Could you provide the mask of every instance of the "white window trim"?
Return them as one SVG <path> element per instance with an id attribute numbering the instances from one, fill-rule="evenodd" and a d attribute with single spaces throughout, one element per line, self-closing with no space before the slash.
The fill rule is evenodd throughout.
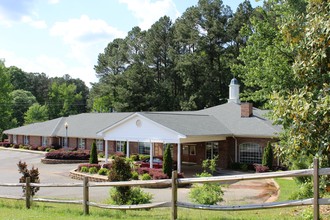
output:
<path id="1" fill-rule="evenodd" d="M 97 139 L 96 142 L 97 151 L 103 151 L 104 143 L 103 145 L 103 140 L 101 139 Z"/>
<path id="2" fill-rule="evenodd" d="M 262 148 L 260 145 L 260 144 L 252 142 L 244 142 L 246 143 L 241 143 L 239 146 L 239 162 L 242 163 L 252 164 L 255 163 L 261 163 L 262 159 Z M 242 159 L 242 154 L 243 152 L 247 152 L 252 156 L 247 157 Z"/>
<path id="3" fill-rule="evenodd" d="M 125 141 L 116 141 L 116 152 L 124 152 L 125 145 Z"/>
<path id="4" fill-rule="evenodd" d="M 86 145 L 86 140 L 83 138 L 79 138 L 78 141 L 78 148 L 81 149 L 85 149 Z"/>
<path id="5" fill-rule="evenodd" d="M 23 137 L 23 141 L 24 145 L 28 145 L 29 143 L 29 136 L 24 135 Z"/>
<path id="6" fill-rule="evenodd" d="M 42 136 L 42 146 L 47 146 L 48 144 L 48 137 L 44 136 Z"/>
<path id="7" fill-rule="evenodd" d="M 13 135 L 13 144 L 17 144 L 17 135 Z"/>

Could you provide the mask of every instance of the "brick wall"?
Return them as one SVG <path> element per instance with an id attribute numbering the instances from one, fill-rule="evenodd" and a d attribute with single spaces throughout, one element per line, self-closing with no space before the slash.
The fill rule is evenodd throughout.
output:
<path id="1" fill-rule="evenodd" d="M 34 146 L 40 146 L 42 145 L 41 141 L 41 137 L 39 136 L 29 136 L 29 145 Z"/>

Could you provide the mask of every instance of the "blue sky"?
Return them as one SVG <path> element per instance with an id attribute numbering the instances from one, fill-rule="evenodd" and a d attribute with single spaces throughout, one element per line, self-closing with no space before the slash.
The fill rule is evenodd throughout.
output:
<path id="1" fill-rule="evenodd" d="M 198 0 L 74 0 L 0 0 L 0 59 L 5 59 L 5 66 L 16 66 L 27 72 L 45 72 L 49 77 L 60 76 L 68 74 L 75 78 L 79 78 L 85 81 L 88 87 L 90 82 L 98 82 L 93 68 L 97 61 L 97 57 L 114 38 L 123 38 L 133 27 L 138 26 L 146 30 L 162 16 L 167 15 L 174 21 L 189 7 L 197 5 Z M 244 0 L 223 0 L 224 5 L 229 5 L 234 12 L 238 5 Z M 250 0 L 253 7 L 261 5 L 263 1 Z"/>

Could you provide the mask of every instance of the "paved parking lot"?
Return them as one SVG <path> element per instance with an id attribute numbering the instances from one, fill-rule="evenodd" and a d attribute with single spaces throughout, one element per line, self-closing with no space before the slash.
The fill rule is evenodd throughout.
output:
<path id="1" fill-rule="evenodd" d="M 33 166 L 39 169 L 41 183 L 79 183 L 82 181 L 69 178 L 69 172 L 77 167 L 77 164 L 44 164 L 40 162 L 44 155 L 35 153 L 16 151 L 8 149 L 0 148 L 0 159 L 1 163 L 0 170 L 0 183 L 18 183 L 19 179 L 21 176 L 18 171 L 17 165 L 20 160 L 27 163 L 29 169 Z M 272 180 L 255 180 L 253 181 L 242 181 L 232 184 L 227 188 L 224 189 L 224 200 L 223 204 L 262 203 L 268 200 L 269 198 L 262 195 L 275 195 L 277 190 Z M 50 198 L 82 199 L 82 188 L 77 187 L 63 188 L 42 187 L 37 193 L 36 197 Z M 170 201 L 171 199 L 171 188 L 159 189 L 154 189 L 144 188 L 143 190 L 151 193 L 154 197 L 153 202 Z M 90 200 L 93 201 L 101 202 L 105 200 L 109 197 L 109 187 L 99 187 L 95 188 L 90 188 Z M 8 195 L 17 196 L 22 194 L 22 189 L 17 187 L 0 187 L 0 195 Z M 179 188 L 178 195 L 178 201 L 189 201 L 188 198 L 189 188 Z M 195 169 L 194 167 L 187 167 L 187 174 L 192 176 Z M 222 175 L 229 175 L 234 173 L 223 171 Z M 271 191 L 265 191 L 266 189 Z"/>

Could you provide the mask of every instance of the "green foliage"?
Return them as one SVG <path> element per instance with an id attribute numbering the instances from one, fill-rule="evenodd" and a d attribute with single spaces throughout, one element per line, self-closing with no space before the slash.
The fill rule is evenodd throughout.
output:
<path id="1" fill-rule="evenodd" d="M 2 134 L 3 130 L 4 130 L 11 127 L 11 117 L 13 109 L 11 108 L 10 104 L 12 101 L 12 96 L 11 98 L 10 93 L 12 90 L 12 85 L 11 85 L 9 76 L 6 71 L 6 68 L 2 60 L 0 60 L 0 95 L 1 99 L 0 104 L 0 134 Z"/>
<path id="2" fill-rule="evenodd" d="M 191 189 L 189 193 L 189 195 L 192 201 L 199 204 L 212 205 L 217 204 L 217 203 L 222 201 L 223 192 L 219 183 L 205 183 L 203 184 L 193 184 Z M 202 164 L 204 171 L 200 174 L 196 175 L 199 177 L 210 177 L 213 175 L 207 172 L 207 170 L 209 170 L 213 173 L 215 171 L 216 163 L 218 156 L 216 156 L 216 157 L 212 159 L 208 159 L 203 161 Z"/>
<path id="3" fill-rule="evenodd" d="M 98 173 L 98 169 L 95 167 L 90 167 L 88 171 L 90 174 L 94 174 Z"/>
<path id="4" fill-rule="evenodd" d="M 115 188 L 110 189 L 110 196 L 111 200 L 109 201 L 111 204 L 118 205 L 124 205 L 122 204 L 131 205 L 146 204 L 151 202 L 152 196 L 150 193 L 147 193 L 143 191 L 138 187 L 132 187 L 134 188 L 130 188 L 128 193 L 126 194 L 127 198 L 125 198 L 125 199 L 121 197 L 123 195 L 117 190 L 119 189 Z"/>
<path id="5" fill-rule="evenodd" d="M 118 157 L 115 157 L 109 173 L 108 178 L 111 181 L 126 181 L 130 180 L 132 176 L 130 164 L 124 159 L 124 158 L 116 156 Z M 116 204 L 125 204 L 129 201 L 130 195 L 130 187 L 125 186 L 121 186 L 119 187 L 115 187 L 115 193 L 111 194 L 111 198 L 115 203 Z"/>
<path id="6" fill-rule="evenodd" d="M 98 157 L 97 153 L 96 144 L 97 143 L 93 142 L 91 148 L 90 156 L 89 161 L 90 164 L 98 164 Z"/>
<path id="7" fill-rule="evenodd" d="M 330 160 L 329 148 L 330 138 L 330 107 L 329 109 L 330 97 L 329 89 L 330 87 L 330 78 L 329 74 L 330 70 L 329 62 L 330 56 L 329 44 L 330 36 L 330 3 L 327 1 L 309 1 L 306 13 L 303 17 L 305 21 L 298 26 L 294 16 L 288 16 L 287 21 L 283 27 L 285 34 L 285 39 L 296 49 L 296 54 L 294 62 L 292 66 L 295 83 L 303 86 L 296 87 L 280 92 L 275 93 L 272 97 L 273 117 L 276 123 L 282 125 L 284 130 L 281 136 L 281 143 L 277 149 L 281 156 L 289 161 L 301 158 L 312 157 L 316 156 L 322 161 L 321 165 L 330 166 Z M 291 32 L 293 25 L 295 30 L 300 30 L 299 35 Z"/>
<path id="8" fill-rule="evenodd" d="M 173 161 L 171 153 L 171 150 L 170 145 L 167 145 L 163 156 L 163 173 L 167 175 L 170 179 L 172 177 Z"/>
<path id="9" fill-rule="evenodd" d="M 15 90 L 10 93 L 12 100 L 13 116 L 17 121 L 18 125 L 21 126 L 24 124 L 24 115 L 29 108 L 31 106 L 37 102 L 36 99 L 31 92 L 23 90 Z"/>
<path id="10" fill-rule="evenodd" d="M 90 172 L 89 171 L 89 168 L 85 166 L 81 167 L 80 171 L 86 173 Z"/>
<path id="11" fill-rule="evenodd" d="M 141 180 L 151 180 L 152 178 L 149 173 L 145 173 L 141 176 Z"/>
<path id="12" fill-rule="evenodd" d="M 308 182 L 301 184 L 299 188 L 294 192 L 291 194 L 290 199 L 293 200 L 297 200 L 309 198 L 313 198 L 313 184 L 311 182 Z"/>
<path id="13" fill-rule="evenodd" d="M 109 179 L 111 181 L 128 181 L 132 177 L 131 168 L 129 164 L 124 158 L 120 157 L 115 157 L 110 170 Z"/>
<path id="14" fill-rule="evenodd" d="M 51 85 L 48 96 L 49 101 L 47 102 L 47 106 L 49 114 L 50 119 L 57 118 L 63 116 L 67 116 L 79 113 L 80 112 L 79 108 L 79 104 L 82 100 L 82 94 L 77 92 L 77 87 L 76 85 L 72 83 L 70 84 L 66 82 L 63 82 L 59 83 L 55 81 Z"/>
<path id="15" fill-rule="evenodd" d="M 134 171 L 133 170 L 131 179 L 134 180 L 138 180 L 139 179 L 139 175 L 137 171 Z"/>
<path id="16" fill-rule="evenodd" d="M 30 124 L 38 122 L 42 122 L 48 120 L 48 111 L 46 106 L 42 106 L 37 103 L 34 104 L 28 108 L 24 115 L 24 124 Z"/>
<path id="17" fill-rule="evenodd" d="M 189 195 L 192 201 L 199 204 L 210 205 L 214 205 L 223 200 L 222 195 L 223 197 L 223 192 L 219 183 L 205 183 L 203 184 L 193 184 L 193 185 L 189 193 Z M 206 172 L 204 172 L 197 176 L 202 177 L 208 177 L 212 176 L 212 175 Z"/>
<path id="18" fill-rule="evenodd" d="M 109 174 L 109 170 L 105 168 L 101 168 L 98 172 L 99 175 L 108 175 Z"/>
<path id="19" fill-rule="evenodd" d="M 219 155 L 215 156 L 213 159 L 209 159 L 203 160 L 202 165 L 202 166 L 204 170 L 204 171 L 202 172 L 207 173 L 207 170 L 210 170 L 212 174 L 216 171 L 218 156 Z"/>
<path id="20" fill-rule="evenodd" d="M 20 183 L 26 183 L 26 178 L 30 177 L 30 183 L 40 183 L 39 174 L 38 168 L 36 168 L 32 167 L 30 170 L 27 168 L 27 164 L 24 162 L 19 161 L 19 163 L 17 164 L 19 172 L 20 173 L 23 175 L 19 180 Z M 32 187 L 31 188 L 31 196 L 33 196 L 39 191 L 40 187 L 36 187 L 34 186 Z M 26 191 L 26 187 L 22 186 L 23 190 L 24 195 Z"/>
<path id="21" fill-rule="evenodd" d="M 262 160 L 262 164 L 263 166 L 267 166 L 270 169 L 272 169 L 273 165 L 274 154 L 273 153 L 273 148 L 270 142 L 268 142 L 266 147 L 264 149 Z"/>

